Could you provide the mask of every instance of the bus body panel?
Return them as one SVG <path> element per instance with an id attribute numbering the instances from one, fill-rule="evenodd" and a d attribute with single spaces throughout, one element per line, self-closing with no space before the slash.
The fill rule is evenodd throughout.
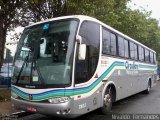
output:
<path id="1" fill-rule="evenodd" d="M 155 65 L 147 64 L 142 63 L 137 61 L 126 60 L 108 57 L 103 56 L 102 63 L 107 63 L 107 64 L 103 64 L 100 66 L 102 67 L 98 69 L 104 72 L 108 66 L 108 65 L 113 64 L 110 66 L 114 66 L 113 65 L 116 60 L 117 64 L 115 63 L 113 70 L 113 73 L 111 70 L 110 76 L 105 78 L 106 79 L 109 81 L 112 81 L 116 86 L 116 100 L 119 100 L 127 97 L 134 94 L 138 93 L 147 89 L 147 87 L 149 79 L 150 79 L 152 83 L 151 84 L 153 87 L 156 83 L 156 67 Z M 126 65 L 125 67 L 126 62 L 133 64 L 133 62 L 139 67 L 136 69 L 126 69 Z M 104 62 L 103 59 L 106 60 L 108 61 L 106 62 Z M 120 65 L 121 64 L 123 65 Z"/>
<path id="2" fill-rule="evenodd" d="M 70 102 L 58 104 L 43 103 L 39 102 L 32 102 L 21 100 L 16 99 L 12 97 L 12 99 L 11 97 L 12 103 L 13 103 L 15 108 L 30 112 L 36 113 L 40 113 L 46 115 L 51 115 L 59 117 L 65 117 L 70 118 L 75 117 L 81 115 L 79 114 L 75 114 L 74 109 L 73 111 L 74 105 L 73 107 L 74 100 L 72 99 L 71 98 Z M 68 112 L 71 114 L 63 114 L 64 110 L 65 112 L 66 110 L 70 110 L 72 112 Z M 31 109 L 28 109 L 29 108 Z"/>
<path id="3" fill-rule="evenodd" d="M 69 116 L 67 115 L 68 118 L 71 114 L 71 116 L 79 116 L 86 113 L 94 110 L 100 107 L 102 107 L 103 96 L 105 88 L 111 84 L 114 84 L 116 89 L 116 101 L 137 93 L 146 89 L 147 87 L 148 79 L 151 78 L 153 84 L 153 77 L 155 73 L 155 70 L 149 70 L 141 71 L 143 70 L 138 70 L 139 74 L 138 75 L 137 71 L 132 70 L 128 71 L 126 70 L 125 65 L 126 60 L 121 60 L 117 61 L 117 59 L 112 58 L 108 58 L 107 57 L 108 61 L 113 61 L 110 63 L 108 62 L 109 66 L 113 68 L 106 72 L 108 67 L 104 66 L 104 64 L 100 64 L 97 69 L 98 70 L 94 73 L 101 73 L 103 74 L 99 74 L 99 77 L 103 76 L 104 73 L 106 73 L 105 75 L 101 80 L 96 87 L 89 92 L 77 94 L 76 91 L 78 89 L 87 87 L 87 85 L 82 85 L 84 84 L 79 85 L 78 87 L 72 88 L 73 90 L 71 102 L 67 104 L 59 104 L 55 105 L 50 103 L 44 103 L 38 102 L 40 103 L 32 102 L 28 102 L 23 100 L 19 100 L 12 98 L 12 102 L 16 105 L 15 106 L 19 107 L 24 110 L 26 110 L 26 106 L 32 106 L 38 109 L 37 113 L 38 112 L 44 114 L 49 114 L 58 115 L 55 113 L 59 111 L 57 110 L 63 110 L 69 108 L 71 109 L 71 112 Z M 90 82 L 91 84 L 99 79 L 91 79 Z M 42 93 L 43 92 L 47 90 L 43 89 L 39 90 L 37 91 Z M 64 91 L 64 94 L 67 95 L 67 89 L 67 87 Z M 23 92 L 27 92 L 28 90 L 25 90 L 22 87 Z M 136 64 L 142 64 L 140 63 L 136 62 L 138 63 Z M 69 90 L 71 91 L 71 88 L 68 89 Z M 42 111 L 41 107 L 42 108 L 44 109 Z M 50 109 L 55 108 L 52 110 Z M 105 80 L 105 82 L 102 81 Z M 33 91 L 31 90 L 29 90 L 29 91 Z M 132 62 L 134 61 L 129 61 Z M 57 89 L 52 89 L 55 90 Z M 66 116 L 62 116 L 65 117 L 66 117 Z"/>
<path id="4" fill-rule="evenodd" d="M 76 40 L 75 44 L 73 62 L 72 78 L 72 82 L 71 86 L 67 87 L 59 88 L 50 88 L 32 89 L 19 87 L 15 85 L 12 85 L 12 95 L 11 99 L 16 108 L 19 108 L 26 111 L 39 112 L 37 113 L 53 115 L 61 117 L 76 117 L 94 110 L 103 106 L 104 96 L 105 91 L 109 85 L 113 85 L 116 90 L 116 97 L 115 101 L 119 100 L 140 92 L 146 90 L 148 85 L 149 80 L 151 80 L 151 85 L 154 86 L 156 82 L 156 71 L 157 67 L 156 64 L 151 64 L 121 57 L 104 54 L 102 54 L 102 25 L 114 32 L 121 35 L 138 44 L 144 47 L 141 43 L 139 43 L 127 36 L 119 32 L 97 20 L 89 17 L 83 16 L 74 16 L 69 17 L 61 17 L 60 19 L 77 18 L 81 21 L 78 27 L 77 34 L 78 35 L 81 24 L 86 20 L 98 23 L 100 27 L 100 44 L 99 57 L 96 69 L 92 76 L 87 82 L 75 84 L 75 74 L 76 66 L 75 68 L 78 44 Z M 67 102 L 54 104 L 48 102 L 50 98 L 57 98 L 60 97 L 68 97 L 71 99 Z M 27 111 L 27 107 L 34 108 Z M 19 98 L 13 98 L 14 94 Z M 146 48 L 153 52 L 155 52 L 147 47 Z M 39 22 L 34 25 L 40 24 Z M 58 20 L 57 18 L 53 20 Z M 34 98 L 30 98 L 30 96 L 33 97 Z M 33 110 L 36 108 L 36 111 Z"/>

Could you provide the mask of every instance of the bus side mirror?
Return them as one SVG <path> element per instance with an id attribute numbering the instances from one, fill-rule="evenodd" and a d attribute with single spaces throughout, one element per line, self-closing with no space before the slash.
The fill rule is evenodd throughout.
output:
<path id="1" fill-rule="evenodd" d="M 79 50 L 78 59 L 81 60 L 85 60 L 86 56 L 86 44 L 80 44 L 79 46 Z"/>
<path id="2" fill-rule="evenodd" d="M 76 38 L 78 45 L 79 50 L 78 55 L 78 59 L 81 60 L 85 60 L 86 54 L 86 44 L 82 44 L 82 37 L 79 35 L 77 35 Z"/>

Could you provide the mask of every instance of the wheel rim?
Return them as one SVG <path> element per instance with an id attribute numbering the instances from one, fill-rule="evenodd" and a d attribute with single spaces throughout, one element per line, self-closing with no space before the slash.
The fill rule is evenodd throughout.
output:
<path id="1" fill-rule="evenodd" d="M 148 91 L 150 91 L 150 87 L 151 88 L 149 83 L 148 86 Z"/>
<path id="2" fill-rule="evenodd" d="M 107 93 L 104 97 L 104 105 L 107 109 L 108 108 L 111 106 L 111 96 L 108 94 Z"/>

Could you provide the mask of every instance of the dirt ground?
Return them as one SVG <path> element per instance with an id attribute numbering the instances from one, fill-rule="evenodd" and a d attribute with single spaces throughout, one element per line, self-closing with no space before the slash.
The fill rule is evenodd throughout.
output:
<path id="1" fill-rule="evenodd" d="M 3 115 L 1 114 L 6 115 L 13 113 L 13 112 L 17 112 L 17 109 L 16 111 L 12 105 L 11 100 L 10 102 L 11 93 L 10 88 L 0 88 L 0 115 Z"/>
<path id="2" fill-rule="evenodd" d="M 15 110 L 11 103 L 11 101 L 7 101 L 5 102 L 0 102 L 0 112 L 1 116 L 3 114 L 6 114 L 4 115 L 10 114 L 18 111 L 16 110 Z"/>
<path id="3" fill-rule="evenodd" d="M 10 88 L 0 88 L 0 102 L 9 101 L 10 101 L 11 96 L 11 92 Z"/>

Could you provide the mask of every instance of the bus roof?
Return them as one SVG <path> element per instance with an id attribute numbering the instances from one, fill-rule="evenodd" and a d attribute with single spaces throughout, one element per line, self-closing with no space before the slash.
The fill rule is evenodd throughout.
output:
<path id="1" fill-rule="evenodd" d="M 128 36 L 119 31 L 100 21 L 95 18 L 83 15 L 72 15 L 68 16 L 63 16 L 54 18 L 48 19 L 38 22 L 32 24 L 26 27 L 26 28 L 36 25 L 47 22 L 58 20 L 60 20 L 72 18 L 76 18 L 80 20 L 81 21 L 87 20 L 99 23 L 100 24 L 110 30 L 118 34 L 126 39 L 127 39 L 134 42 L 135 43 L 136 43 L 142 46 L 143 47 L 144 47 L 154 52 L 155 54 L 155 51 L 139 42 Z"/>

